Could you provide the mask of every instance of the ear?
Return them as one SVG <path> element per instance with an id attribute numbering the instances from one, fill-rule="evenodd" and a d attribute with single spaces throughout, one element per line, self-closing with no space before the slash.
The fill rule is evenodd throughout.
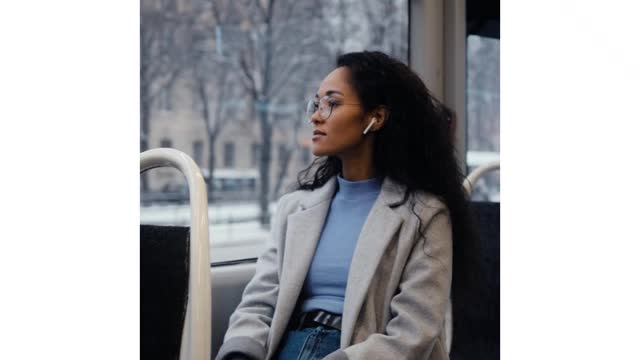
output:
<path id="1" fill-rule="evenodd" d="M 386 107 L 379 106 L 370 113 L 368 117 L 367 123 L 371 121 L 375 117 L 376 121 L 371 127 L 370 131 L 375 132 L 380 130 L 385 124 L 388 118 L 389 113 Z"/>

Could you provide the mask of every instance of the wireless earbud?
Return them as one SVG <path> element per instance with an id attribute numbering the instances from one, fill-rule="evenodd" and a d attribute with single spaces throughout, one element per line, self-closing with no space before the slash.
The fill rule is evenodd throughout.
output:
<path id="1" fill-rule="evenodd" d="M 377 119 L 374 117 L 370 123 L 364 131 L 364 132 L 362 133 L 366 135 L 369 130 L 373 124 L 377 122 Z"/>

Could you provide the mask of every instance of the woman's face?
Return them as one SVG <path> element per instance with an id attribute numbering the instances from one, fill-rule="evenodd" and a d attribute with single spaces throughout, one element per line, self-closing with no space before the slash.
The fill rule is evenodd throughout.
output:
<path id="1" fill-rule="evenodd" d="M 312 153 L 316 156 L 339 156 L 362 146 L 364 138 L 362 133 L 366 126 L 364 118 L 365 114 L 355 91 L 349 83 L 349 70 L 345 67 L 339 67 L 331 72 L 321 83 L 315 99 L 316 103 L 327 95 L 331 109 L 330 116 L 326 120 L 321 116 L 320 111 L 316 111 L 311 117 L 313 125 L 312 146 Z"/>

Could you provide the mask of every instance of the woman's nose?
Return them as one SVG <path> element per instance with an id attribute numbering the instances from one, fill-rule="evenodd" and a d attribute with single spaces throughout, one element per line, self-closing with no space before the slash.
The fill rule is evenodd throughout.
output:
<path id="1" fill-rule="evenodd" d="M 311 116 L 310 121 L 310 123 L 316 124 L 317 123 L 324 121 L 321 117 L 319 113 L 319 111 L 315 111 Z"/>

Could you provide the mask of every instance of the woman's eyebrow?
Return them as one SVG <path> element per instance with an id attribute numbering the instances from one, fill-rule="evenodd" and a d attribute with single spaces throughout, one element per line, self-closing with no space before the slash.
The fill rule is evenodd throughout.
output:
<path id="1" fill-rule="evenodd" d="M 343 96 L 345 95 L 341 92 L 337 90 L 328 90 L 325 94 L 325 96 L 327 96 L 335 94 L 339 94 Z M 315 97 L 318 98 L 319 98 L 319 96 L 316 92 Z"/>

